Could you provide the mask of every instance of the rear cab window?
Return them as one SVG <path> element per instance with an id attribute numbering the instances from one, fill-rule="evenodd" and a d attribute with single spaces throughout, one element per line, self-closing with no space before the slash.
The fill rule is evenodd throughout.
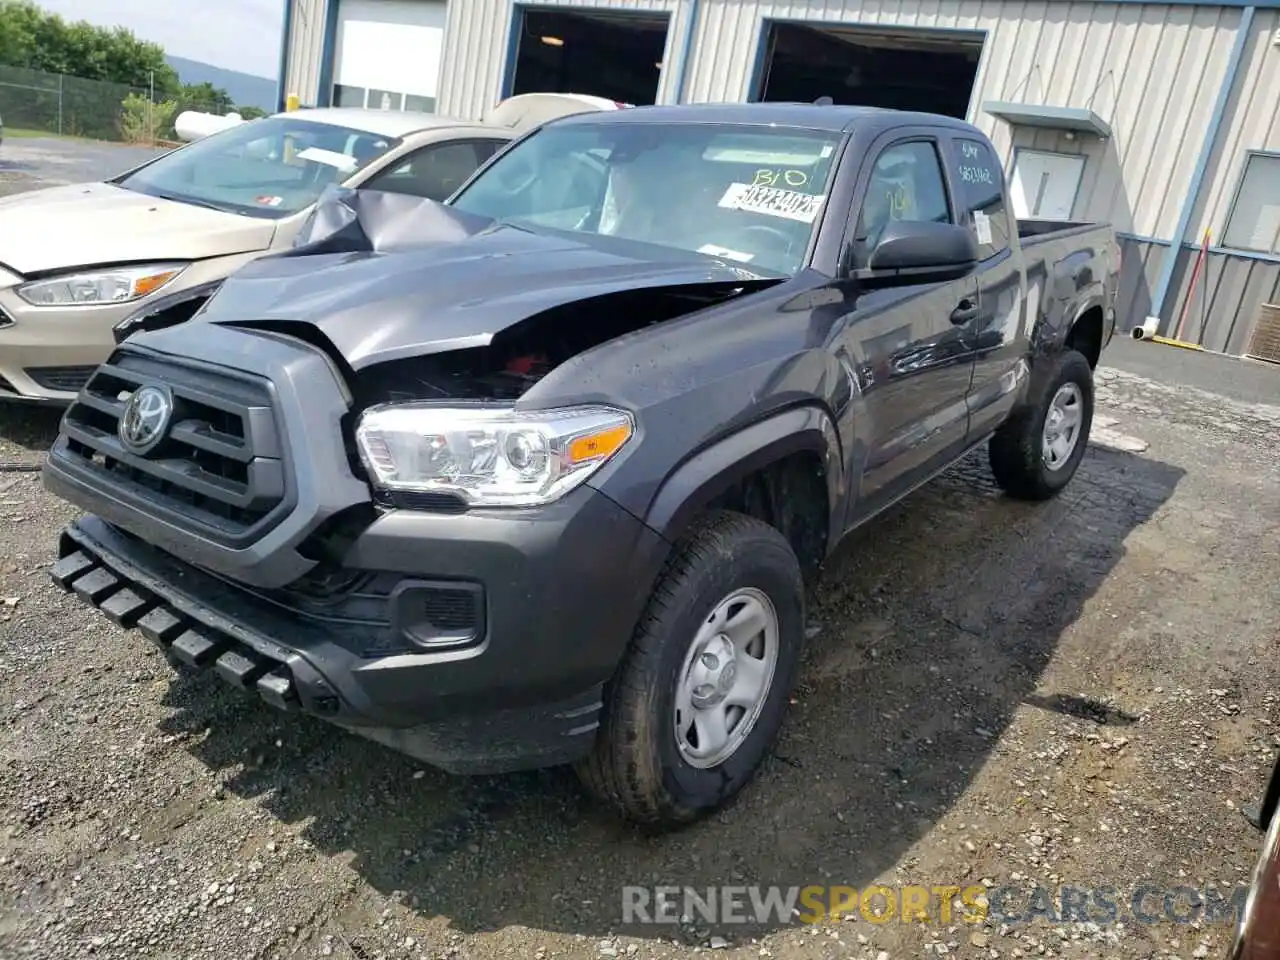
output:
<path id="1" fill-rule="evenodd" d="M 960 217 L 958 221 L 972 230 L 979 245 L 980 258 L 985 260 L 1000 254 L 1010 248 L 1010 223 L 1004 196 L 1002 166 L 989 145 L 981 140 L 955 136 L 951 142 L 951 175 L 956 191 Z"/>

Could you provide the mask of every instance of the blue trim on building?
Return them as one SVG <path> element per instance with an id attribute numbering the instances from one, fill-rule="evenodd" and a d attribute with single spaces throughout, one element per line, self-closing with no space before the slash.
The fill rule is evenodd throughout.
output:
<path id="1" fill-rule="evenodd" d="M 677 75 L 674 82 L 675 92 L 675 103 L 679 104 L 685 102 L 685 89 L 689 65 L 693 57 L 694 43 L 699 24 L 701 0 L 687 0 L 687 22 L 685 27 L 680 56 L 677 65 Z"/>
<path id="2" fill-rule="evenodd" d="M 285 109 L 287 93 L 287 79 L 294 4 L 294 0 L 284 0 L 284 6 L 278 69 L 278 75 L 276 101 L 276 112 L 281 112 Z"/>
<path id="3" fill-rule="evenodd" d="M 1266 9 L 1280 9 L 1280 0 L 1098 0 L 1103 3 L 1142 5 L 1154 4 L 1168 6 L 1195 6 L 1243 9 L 1247 10 L 1251 8 Z"/>
<path id="4" fill-rule="evenodd" d="M 1245 7 L 1241 15 L 1224 77 L 1216 98 L 1210 122 L 1173 237 L 1173 243 L 1179 247 L 1187 246 L 1191 223 L 1228 108 L 1252 30 L 1256 7 L 1251 5 Z M 1169 295 L 1177 257 L 1165 257 L 1152 299 L 1152 316 L 1162 317 Z"/>
<path id="5" fill-rule="evenodd" d="M 776 20 L 766 17 L 761 19 L 761 25 L 757 36 L 752 68 L 748 76 L 748 85 L 743 99 L 750 102 L 758 102 L 762 94 L 765 65 L 768 58 L 768 42 L 772 25 Z"/>
<path id="6" fill-rule="evenodd" d="M 508 98 L 513 88 L 520 43 L 525 5 L 516 1 L 511 7 L 511 14 L 509 18 L 507 44 L 503 70 L 500 87 L 500 100 Z"/>
<path id="7" fill-rule="evenodd" d="M 1171 241 L 1163 239 L 1120 231 L 1116 231 L 1116 235 L 1118 239 L 1141 243 L 1167 248 L 1173 246 Z"/>
<path id="8" fill-rule="evenodd" d="M 339 18 L 340 0 L 327 0 L 322 38 L 322 48 L 318 82 L 314 100 L 316 106 L 327 107 L 332 105 L 332 95 L 334 79 L 334 66 Z"/>
<path id="9" fill-rule="evenodd" d="M 1208 249 L 1210 254 L 1243 260 L 1274 264 L 1280 264 L 1280 255 L 1272 255 L 1226 247 L 1211 245 Z M 1175 245 L 1168 240 L 1118 231 L 1117 238 L 1121 240 L 1155 246 L 1165 249 L 1170 249 Z M 1186 241 L 1179 245 L 1182 250 L 1194 252 L 1200 250 L 1200 244 Z"/>

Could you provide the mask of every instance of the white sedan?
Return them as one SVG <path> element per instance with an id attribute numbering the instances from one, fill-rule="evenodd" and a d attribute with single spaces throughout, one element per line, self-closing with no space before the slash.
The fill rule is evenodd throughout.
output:
<path id="1" fill-rule="evenodd" d="M 335 108 L 292 111 L 225 127 L 105 182 L 69 185 L 0 198 L 0 399 L 68 403 L 114 345 L 113 327 L 153 301 L 189 298 L 192 310 L 228 275 L 259 256 L 289 247 L 324 189 L 333 184 L 445 200 L 501 147 L 539 124 L 559 116 L 626 106 L 598 98 L 566 94 L 527 94 L 504 101 L 481 123 L 417 113 Z"/>

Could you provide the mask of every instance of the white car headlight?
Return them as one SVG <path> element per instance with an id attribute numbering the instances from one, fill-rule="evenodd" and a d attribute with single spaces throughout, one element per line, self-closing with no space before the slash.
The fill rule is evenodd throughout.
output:
<path id="1" fill-rule="evenodd" d="M 452 494 L 475 506 L 526 506 L 550 503 L 581 484 L 630 440 L 636 428 L 628 412 L 607 406 L 585 406 L 525 412 L 487 406 L 441 406 L 429 403 L 404 403 L 370 408 L 362 417 L 356 431 L 358 450 L 373 483 L 384 490 Z"/>
<path id="2" fill-rule="evenodd" d="M 38 280 L 17 286 L 16 291 L 26 302 L 35 306 L 68 306 L 125 303 L 140 299 L 162 288 L 185 270 L 185 264 L 149 264 L 90 271 Z"/>

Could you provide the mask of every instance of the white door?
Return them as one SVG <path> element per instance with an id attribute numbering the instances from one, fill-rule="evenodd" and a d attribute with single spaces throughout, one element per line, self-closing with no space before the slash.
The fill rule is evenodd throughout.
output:
<path id="1" fill-rule="evenodd" d="M 1019 150 L 1015 157 L 1010 188 L 1016 217 L 1026 219 L 1070 220 L 1083 172 L 1085 160 L 1084 156 Z"/>
<path id="2" fill-rule="evenodd" d="M 329 0 L 339 3 L 336 42 L 333 105 L 400 111 L 435 112 L 447 9 L 445 0 Z"/>

